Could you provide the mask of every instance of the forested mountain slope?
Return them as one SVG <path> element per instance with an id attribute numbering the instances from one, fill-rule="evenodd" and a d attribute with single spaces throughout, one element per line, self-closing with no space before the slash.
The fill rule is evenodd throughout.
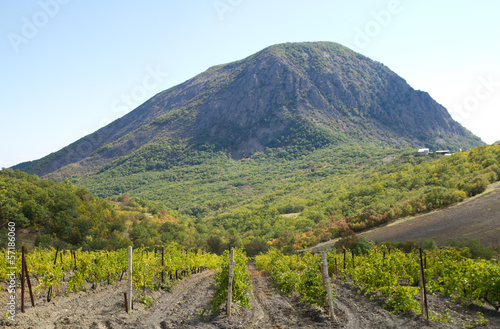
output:
<path id="1" fill-rule="evenodd" d="M 125 116 L 57 152 L 39 160 L 18 165 L 16 169 L 59 180 L 67 179 L 99 196 L 121 200 L 132 196 L 161 203 L 186 225 L 152 224 L 145 220 L 135 221 L 138 244 L 151 245 L 162 239 L 170 238 L 190 246 L 205 247 L 217 252 L 231 245 L 243 245 L 255 251 L 272 244 L 302 247 L 343 234 L 345 228 L 360 231 L 400 217 L 443 207 L 480 192 L 489 182 L 498 180 L 498 146 L 473 148 L 484 143 L 452 119 L 448 112 L 425 92 L 415 90 L 385 66 L 333 42 L 277 44 L 237 62 L 216 66 L 179 85 L 158 94 Z M 416 156 L 416 147 L 444 148 L 453 150 L 474 148 L 469 152 L 462 152 L 446 158 Z M 381 160 L 388 155 L 397 159 L 384 166 Z"/>
<path id="2" fill-rule="evenodd" d="M 233 159 L 240 159 L 268 149 L 286 149 L 295 157 L 316 148 L 340 144 L 353 140 L 357 142 L 375 142 L 381 145 L 400 147 L 415 146 L 440 147 L 454 149 L 479 146 L 482 142 L 452 119 L 444 107 L 435 102 L 427 93 L 414 90 L 401 78 L 385 66 L 338 44 L 325 42 L 281 44 L 269 47 L 243 60 L 214 67 L 181 84 L 156 95 L 133 111 L 105 127 L 55 153 L 36 161 L 20 164 L 15 168 L 42 176 L 59 170 L 57 177 L 94 173 L 116 160 L 128 155 L 133 163 L 137 157 L 145 161 L 137 170 L 161 170 L 182 163 L 185 152 L 221 151 Z"/>

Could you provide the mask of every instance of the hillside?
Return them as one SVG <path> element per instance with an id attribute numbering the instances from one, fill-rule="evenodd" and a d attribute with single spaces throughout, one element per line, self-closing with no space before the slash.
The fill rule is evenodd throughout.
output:
<path id="1" fill-rule="evenodd" d="M 188 223 L 173 216 L 180 217 L 177 213 L 158 203 L 130 198 L 123 196 L 114 202 L 97 197 L 87 190 L 75 186 L 68 181 L 60 182 L 44 179 L 18 171 L 4 169 L 0 171 L 0 248 L 7 247 L 7 223 L 11 222 L 15 223 L 17 244 L 19 248 L 23 244 L 40 247 L 79 248 L 86 250 L 116 249 L 123 248 L 133 244 L 137 246 L 158 243 L 163 240 L 185 242 L 193 232 L 189 232 Z M 145 238 L 145 230 L 149 236 Z M 165 232 L 166 227 L 169 232 Z"/>
<path id="2" fill-rule="evenodd" d="M 453 149 L 469 148 L 483 143 L 453 120 L 445 109 L 424 92 L 414 90 L 400 77 L 383 65 L 335 43 L 318 42 L 274 45 L 238 62 L 216 66 L 181 84 L 156 95 L 133 111 L 105 127 L 55 153 L 36 161 L 20 164 L 14 168 L 43 176 L 55 172 L 54 177 L 64 178 L 106 170 L 106 165 L 135 167 L 139 170 L 163 170 L 173 166 L 186 164 L 185 153 L 189 153 L 189 159 L 201 152 L 222 152 L 232 159 L 239 159 L 270 149 L 286 149 L 294 156 L 299 156 L 317 148 L 353 141 L 360 143 L 372 142 L 382 146 L 400 147 L 414 146 L 441 147 Z"/>
<path id="3" fill-rule="evenodd" d="M 483 245 L 500 244 L 500 240 L 498 236 L 500 229 L 500 184 L 497 182 L 489 187 L 487 191 L 480 195 L 448 208 L 395 222 L 383 227 L 377 228 L 363 233 L 362 235 L 373 241 L 398 241 L 430 239 L 435 240 L 438 245 L 445 243 L 450 240 L 456 240 L 470 238 L 478 239 Z"/>
<path id="4" fill-rule="evenodd" d="M 481 141 L 454 121 L 445 109 L 423 92 L 414 90 L 400 77 L 382 65 L 335 43 L 299 43 L 272 46 L 240 61 L 213 67 L 184 83 L 158 94 L 130 113 L 92 134 L 43 159 L 18 165 L 17 169 L 59 180 L 66 179 L 100 197 L 119 199 L 135 197 L 160 203 L 186 225 L 179 226 L 151 224 L 146 220 L 135 221 L 138 245 L 152 246 L 157 241 L 169 238 L 192 247 L 202 247 L 218 253 L 230 246 L 244 246 L 252 255 L 273 245 L 302 248 L 342 235 L 345 226 L 357 232 L 409 215 L 441 208 L 481 192 L 488 183 L 499 179 L 498 146 L 480 147 L 444 158 L 434 155 L 423 157 L 416 156 L 414 146 L 441 147 L 454 150 L 482 145 Z M 391 155 L 396 159 L 386 165 L 380 160 Z M 280 215 L 298 213 L 291 218 Z"/>
<path id="5" fill-rule="evenodd" d="M 363 232 L 358 234 L 376 243 L 391 242 L 403 242 L 411 240 L 418 242 L 431 239 L 439 246 L 460 243 L 471 239 L 479 241 L 483 246 L 500 245 L 498 234 L 500 227 L 500 181 L 489 185 L 487 189 L 482 193 L 447 207 L 422 214 L 405 217 L 395 221 Z M 339 239 L 334 239 L 306 248 L 305 251 L 316 252 L 333 248 Z"/>
<path id="6" fill-rule="evenodd" d="M 392 162 L 384 164 L 379 159 L 371 159 L 368 151 L 352 146 L 341 153 L 339 149 L 328 156 L 327 150 L 316 151 L 303 159 L 283 161 L 279 159 L 273 163 L 262 160 L 236 162 L 233 168 L 225 168 L 231 176 L 206 175 L 215 167 L 194 166 L 183 168 L 184 176 L 173 176 L 169 186 L 160 177 L 168 172 L 132 174 L 147 198 L 166 199 L 181 206 L 174 210 L 147 205 L 152 201 L 136 201 L 124 194 L 112 200 L 129 212 L 124 216 L 108 205 L 109 210 L 88 214 L 93 208 L 87 205 L 77 206 L 82 202 L 97 200 L 84 190 L 73 186 L 69 182 L 57 183 L 11 170 L 0 171 L 8 176 L 19 175 L 23 179 L 16 185 L 23 186 L 25 180 L 34 180 L 39 185 L 48 186 L 50 193 L 39 188 L 40 198 L 34 193 L 26 194 L 32 187 L 12 188 L 5 184 L 1 186 L 0 203 L 12 206 L 0 208 L 12 210 L 10 216 L 31 215 L 32 199 L 49 200 L 48 208 L 60 203 L 63 211 L 43 218 L 50 224 L 67 223 L 54 233 L 62 240 L 70 243 L 73 236 L 83 243 L 93 242 L 94 248 L 99 248 L 99 239 L 107 240 L 102 234 L 112 230 L 89 229 L 89 225 L 100 225 L 110 220 L 129 219 L 127 232 L 135 246 L 153 246 L 164 241 L 175 241 L 186 246 L 204 249 L 219 253 L 231 246 L 243 246 L 249 255 L 254 255 L 273 246 L 289 250 L 300 249 L 338 237 L 344 237 L 409 216 L 443 208 L 483 192 L 490 183 L 498 181 L 500 176 L 500 145 L 485 146 L 443 157 L 420 156 L 413 152 L 400 153 Z M 20 216 L 19 225 L 31 225 L 36 231 L 37 223 Z M 106 186 L 118 178 L 101 176 L 100 186 Z M 471 225 L 477 224 L 473 216 L 465 216 L 462 221 Z M 76 191 L 80 194 L 66 196 L 65 190 Z M 57 193 L 51 198 L 42 197 L 51 193 Z M 160 219 L 153 222 L 149 216 Z M 171 171 L 177 175 L 182 172 Z"/>

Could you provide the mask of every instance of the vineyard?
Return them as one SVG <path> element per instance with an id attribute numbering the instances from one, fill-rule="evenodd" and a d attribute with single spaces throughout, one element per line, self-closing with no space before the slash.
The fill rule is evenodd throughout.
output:
<path id="1" fill-rule="evenodd" d="M 17 322 L 10 322 L 6 313 L 2 324 L 26 328 L 53 328 L 58 326 L 72 328 L 218 328 L 222 327 L 245 328 L 258 328 L 276 325 L 283 328 L 358 327 L 408 327 L 412 328 L 469 327 L 477 326 L 495 328 L 500 324 L 500 264 L 496 261 L 467 258 L 467 250 L 443 249 L 424 252 L 422 262 L 419 254 L 374 247 L 364 254 L 357 255 L 350 251 L 327 252 L 322 260 L 322 254 L 283 254 L 281 250 L 273 249 L 250 260 L 241 249 L 235 249 L 232 262 L 228 250 L 221 256 L 190 250 L 172 244 L 151 249 L 134 249 L 133 254 L 133 269 L 131 278 L 134 304 L 131 310 L 126 309 L 123 293 L 127 291 L 129 254 L 127 250 L 89 252 L 32 249 L 26 252 L 25 260 L 36 303 L 35 308 L 27 302 L 25 314 L 16 308 Z M 19 253 L 11 264 L 7 253 L 1 253 L 0 275 L 2 282 L 10 283 L 10 268 L 15 268 L 16 294 L 19 306 L 19 288 L 23 265 Z M 421 294 L 420 263 L 425 279 L 428 301 L 428 312 L 422 316 L 420 298 Z M 333 308 L 328 307 L 328 294 L 326 281 L 332 282 L 330 297 L 333 301 Z M 2 284 L 0 294 L 3 301 L 10 287 Z M 231 296 L 232 304 L 227 304 L 228 288 Z M 231 316 L 226 315 L 228 305 L 232 312 Z M 323 276 L 326 272 L 330 274 L 328 280 Z"/>
<path id="2" fill-rule="evenodd" d="M 85 252 L 80 249 L 75 251 L 62 251 L 51 249 L 43 250 L 36 248 L 25 255 L 23 250 L 23 257 L 10 257 L 8 252 L 1 253 L 0 260 L 4 266 L 0 266 L 0 278 L 5 282 L 14 275 L 24 281 L 25 273 L 22 261 L 24 257 L 27 268 L 27 279 L 32 278 L 29 288 L 34 285 L 33 293 L 46 292 L 46 299 L 48 303 L 53 298 L 63 294 L 60 287 L 64 282 L 65 290 L 64 295 L 96 288 L 100 285 L 112 285 L 119 281 L 128 280 L 128 254 L 126 249 L 111 251 Z M 196 252 L 188 251 L 174 244 L 148 251 L 143 248 L 134 251 L 134 268 L 130 282 L 136 292 L 134 297 L 148 307 L 153 301 L 148 296 L 153 290 L 171 290 L 173 284 L 183 277 L 209 269 L 218 268 L 221 257 L 200 251 Z M 13 288 L 9 286 L 9 292 Z"/>

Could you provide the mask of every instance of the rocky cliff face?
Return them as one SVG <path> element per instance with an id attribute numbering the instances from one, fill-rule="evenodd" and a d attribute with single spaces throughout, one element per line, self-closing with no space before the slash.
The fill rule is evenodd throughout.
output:
<path id="1" fill-rule="evenodd" d="M 145 146 L 166 141 L 168 145 L 182 144 L 196 148 L 209 146 L 213 149 L 228 150 L 233 158 L 241 158 L 269 147 L 285 147 L 297 144 L 307 147 L 321 147 L 330 143 L 339 143 L 347 139 L 368 140 L 391 144 L 455 148 L 463 148 L 480 145 L 481 141 L 452 119 L 444 107 L 435 102 L 427 93 L 414 90 L 401 78 L 381 64 L 332 42 L 283 44 L 269 47 L 243 60 L 228 64 L 216 66 L 177 86 L 158 94 L 128 114 L 96 132 L 43 159 L 18 165 L 19 169 L 43 176 L 64 167 L 67 174 L 78 174 L 95 171 L 116 159 L 134 152 Z"/>

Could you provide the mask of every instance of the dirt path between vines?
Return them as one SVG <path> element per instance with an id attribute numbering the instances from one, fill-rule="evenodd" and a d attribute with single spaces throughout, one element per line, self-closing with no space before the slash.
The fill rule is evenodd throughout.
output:
<path id="1" fill-rule="evenodd" d="M 232 328 L 236 329 L 279 328 L 347 328 L 351 329 L 368 328 L 459 328 L 469 319 L 472 324 L 476 321 L 478 310 L 484 313 L 489 322 L 484 328 L 500 328 L 500 313 L 482 308 L 465 309 L 440 297 L 429 296 L 431 309 L 441 314 L 448 308 L 454 319 L 453 323 L 436 323 L 425 320 L 422 316 L 412 313 L 397 315 L 388 312 L 381 307 L 381 301 L 373 301 L 357 292 L 346 283 L 336 282 L 334 288 L 336 293 L 335 306 L 336 321 L 332 323 L 325 310 L 317 307 L 301 304 L 298 296 L 287 297 L 278 293 L 265 273 L 258 271 L 253 262 L 249 262 L 248 269 L 253 286 L 250 296 L 252 309 L 237 309 L 231 318 L 226 317 L 225 310 L 215 315 L 200 317 L 200 311 L 208 306 L 215 290 L 212 270 L 196 274 L 180 281 L 174 288 L 173 292 L 154 292 L 149 295 L 156 303 L 146 311 L 143 304 L 136 302 L 133 311 L 127 315 L 124 309 L 123 293 L 126 289 L 126 283 L 122 281 L 114 285 L 108 285 L 66 296 L 58 296 L 48 303 L 44 300 L 46 293 L 41 294 L 37 297 L 35 309 L 27 302 L 26 312 L 22 313 L 17 309 L 16 322 L 4 319 L 0 321 L 2 327 L 43 329 L 62 328 L 72 329 L 87 328 L 99 329 L 156 328 L 162 329 L 173 328 Z M 9 298 L 3 286 L 0 292 L 1 305 Z"/>

